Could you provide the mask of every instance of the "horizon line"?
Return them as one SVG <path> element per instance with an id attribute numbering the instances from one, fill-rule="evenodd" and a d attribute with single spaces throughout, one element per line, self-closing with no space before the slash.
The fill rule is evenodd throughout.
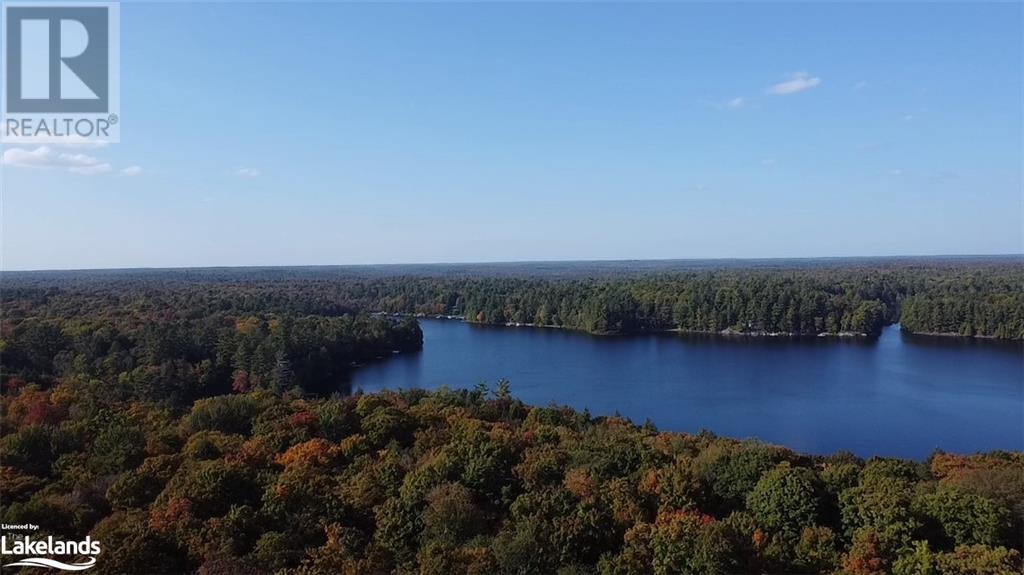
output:
<path id="1" fill-rule="evenodd" d="M 554 259 L 474 261 L 398 262 L 386 263 L 303 264 L 200 265 L 196 266 L 140 266 L 118 267 L 70 268 L 0 269 L 0 274 L 13 273 L 85 272 L 116 271 L 171 271 L 236 269 L 339 268 L 421 266 L 472 266 L 495 265 L 550 264 L 666 262 L 760 262 L 783 261 L 837 260 L 936 259 L 963 258 L 971 259 L 990 258 L 1024 258 L 1024 252 L 1010 253 L 980 254 L 904 254 L 840 256 L 785 256 L 763 257 L 712 257 L 664 258 Z"/>

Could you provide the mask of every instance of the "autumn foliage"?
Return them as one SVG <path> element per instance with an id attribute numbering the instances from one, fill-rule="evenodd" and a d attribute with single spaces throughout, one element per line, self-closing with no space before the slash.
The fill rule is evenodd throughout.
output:
<path id="1" fill-rule="evenodd" d="M 0 446 L 4 523 L 35 522 L 50 534 L 89 534 L 103 542 L 105 559 L 96 568 L 101 573 L 468 573 L 844 573 L 849 575 L 904 574 L 1021 573 L 1021 492 L 1001 488 L 1024 470 L 1020 453 L 961 456 L 939 453 L 923 464 L 903 460 L 804 456 L 782 448 L 712 436 L 664 433 L 615 418 L 591 418 L 566 408 L 526 406 L 507 396 L 507 390 L 415 391 L 318 399 L 263 391 L 209 398 L 178 415 L 151 403 L 121 400 L 70 382 L 44 390 L 25 384 L 3 397 L 6 431 Z M 34 405 L 58 405 L 60 417 L 37 422 L 24 420 Z"/>

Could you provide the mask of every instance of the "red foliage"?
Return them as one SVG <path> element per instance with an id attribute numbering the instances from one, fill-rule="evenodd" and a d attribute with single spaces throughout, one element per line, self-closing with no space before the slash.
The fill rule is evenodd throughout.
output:
<path id="1" fill-rule="evenodd" d="M 51 393 L 31 388 L 23 388 L 11 401 L 8 407 L 7 414 L 10 423 L 19 428 L 40 424 L 56 424 L 66 418 L 66 410 L 61 406 L 50 403 Z"/>
<path id="2" fill-rule="evenodd" d="M 700 526 L 706 526 L 716 522 L 715 518 L 711 516 L 695 510 L 675 510 L 666 512 L 659 513 L 655 521 L 655 525 L 663 525 L 672 523 L 683 519 L 687 519 L 693 521 Z"/>
<path id="3" fill-rule="evenodd" d="M 15 393 L 27 384 L 24 380 L 19 378 L 13 377 L 6 382 L 6 388 L 9 393 Z"/>
<path id="4" fill-rule="evenodd" d="M 165 508 L 155 508 L 151 510 L 149 522 L 150 527 L 156 531 L 165 532 L 172 530 L 176 526 L 185 522 L 191 514 L 192 506 L 191 502 L 186 498 L 179 497 L 171 500 Z"/>
<path id="5" fill-rule="evenodd" d="M 319 419 L 316 413 L 307 411 L 303 411 L 294 414 L 288 418 L 288 422 L 291 427 L 313 427 L 319 424 Z"/>
<path id="6" fill-rule="evenodd" d="M 232 386 L 232 390 L 237 393 L 243 393 L 248 392 L 251 388 L 247 371 L 241 370 L 236 370 L 234 374 Z"/>
<path id="7" fill-rule="evenodd" d="M 52 424 L 57 423 L 64 418 L 63 410 L 47 401 L 38 401 L 29 405 L 22 422 L 23 427 L 38 424 Z"/>

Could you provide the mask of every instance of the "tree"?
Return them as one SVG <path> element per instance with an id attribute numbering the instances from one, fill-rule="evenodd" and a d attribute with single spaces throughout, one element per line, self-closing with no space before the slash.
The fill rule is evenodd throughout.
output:
<path id="1" fill-rule="evenodd" d="M 274 367 L 271 374 L 271 381 L 274 389 L 280 391 L 290 389 L 295 383 L 295 375 L 290 361 L 285 350 L 279 350 L 276 355 Z"/>
<path id="2" fill-rule="evenodd" d="M 777 532 L 794 539 L 800 535 L 803 530 L 814 526 L 818 516 L 820 489 L 819 483 L 814 473 L 810 469 L 793 467 L 786 462 L 765 474 L 747 497 L 747 508 L 759 524 L 770 532 Z"/>
<path id="3" fill-rule="evenodd" d="M 1011 529 L 1010 513 L 990 499 L 955 488 L 943 487 L 934 492 L 921 495 L 914 502 L 914 508 L 917 513 L 937 524 L 942 536 L 956 546 L 978 544 L 995 545 L 1004 539 L 1005 534 Z"/>
<path id="4" fill-rule="evenodd" d="M 485 530 L 486 524 L 482 513 L 473 500 L 473 495 L 470 490 L 458 483 L 447 483 L 433 489 L 426 497 L 427 504 L 422 514 L 423 528 L 423 536 L 427 542 L 432 542 L 449 547 L 460 545 Z"/>

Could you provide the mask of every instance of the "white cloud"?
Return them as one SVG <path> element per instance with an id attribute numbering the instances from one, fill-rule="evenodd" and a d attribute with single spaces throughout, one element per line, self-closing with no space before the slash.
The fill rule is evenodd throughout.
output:
<path id="1" fill-rule="evenodd" d="M 19 148 L 12 148 L 5 150 L 0 160 L 0 164 L 7 166 L 20 167 L 48 167 L 53 160 L 54 153 L 50 147 L 42 146 L 30 151 Z"/>
<path id="2" fill-rule="evenodd" d="M 717 110 L 732 110 L 751 107 L 754 103 L 749 98 L 738 96 L 733 98 L 725 100 L 702 100 L 701 103 Z"/>
<path id="3" fill-rule="evenodd" d="M 97 165 L 101 162 L 94 157 L 84 154 L 78 153 L 76 154 L 62 153 L 57 156 L 58 160 L 72 167 L 88 167 Z"/>
<path id="4" fill-rule="evenodd" d="M 113 171 L 112 165 L 93 156 L 81 153 L 60 152 L 49 146 L 39 146 L 34 149 L 14 148 L 6 149 L 0 159 L 1 165 L 18 168 L 53 169 L 63 170 L 82 175 L 94 175 L 108 173 Z"/>
<path id="5" fill-rule="evenodd" d="M 11 148 L 4 151 L 1 163 L 8 166 L 27 168 L 82 168 L 97 165 L 101 163 L 97 158 L 81 153 L 75 153 L 59 152 L 49 146 L 40 146 L 31 150 L 20 148 Z"/>
<path id="6" fill-rule="evenodd" d="M 258 177 L 262 175 L 261 170 L 255 168 L 243 167 L 235 170 L 234 174 L 241 177 Z"/>
<path id="7" fill-rule="evenodd" d="M 120 170 L 120 174 L 126 176 L 133 176 L 138 175 L 143 172 L 141 166 L 132 166 L 124 168 Z"/>
<path id="8" fill-rule="evenodd" d="M 805 72 L 797 72 L 787 75 L 788 79 L 782 82 L 770 86 L 766 91 L 768 94 L 777 95 L 789 95 L 801 92 L 817 86 L 821 83 L 820 77 L 813 77 Z"/>
<path id="9" fill-rule="evenodd" d="M 76 166 L 68 168 L 70 172 L 83 175 L 95 175 L 108 173 L 113 170 L 112 166 L 108 163 L 99 163 L 95 164 L 82 166 Z"/>

